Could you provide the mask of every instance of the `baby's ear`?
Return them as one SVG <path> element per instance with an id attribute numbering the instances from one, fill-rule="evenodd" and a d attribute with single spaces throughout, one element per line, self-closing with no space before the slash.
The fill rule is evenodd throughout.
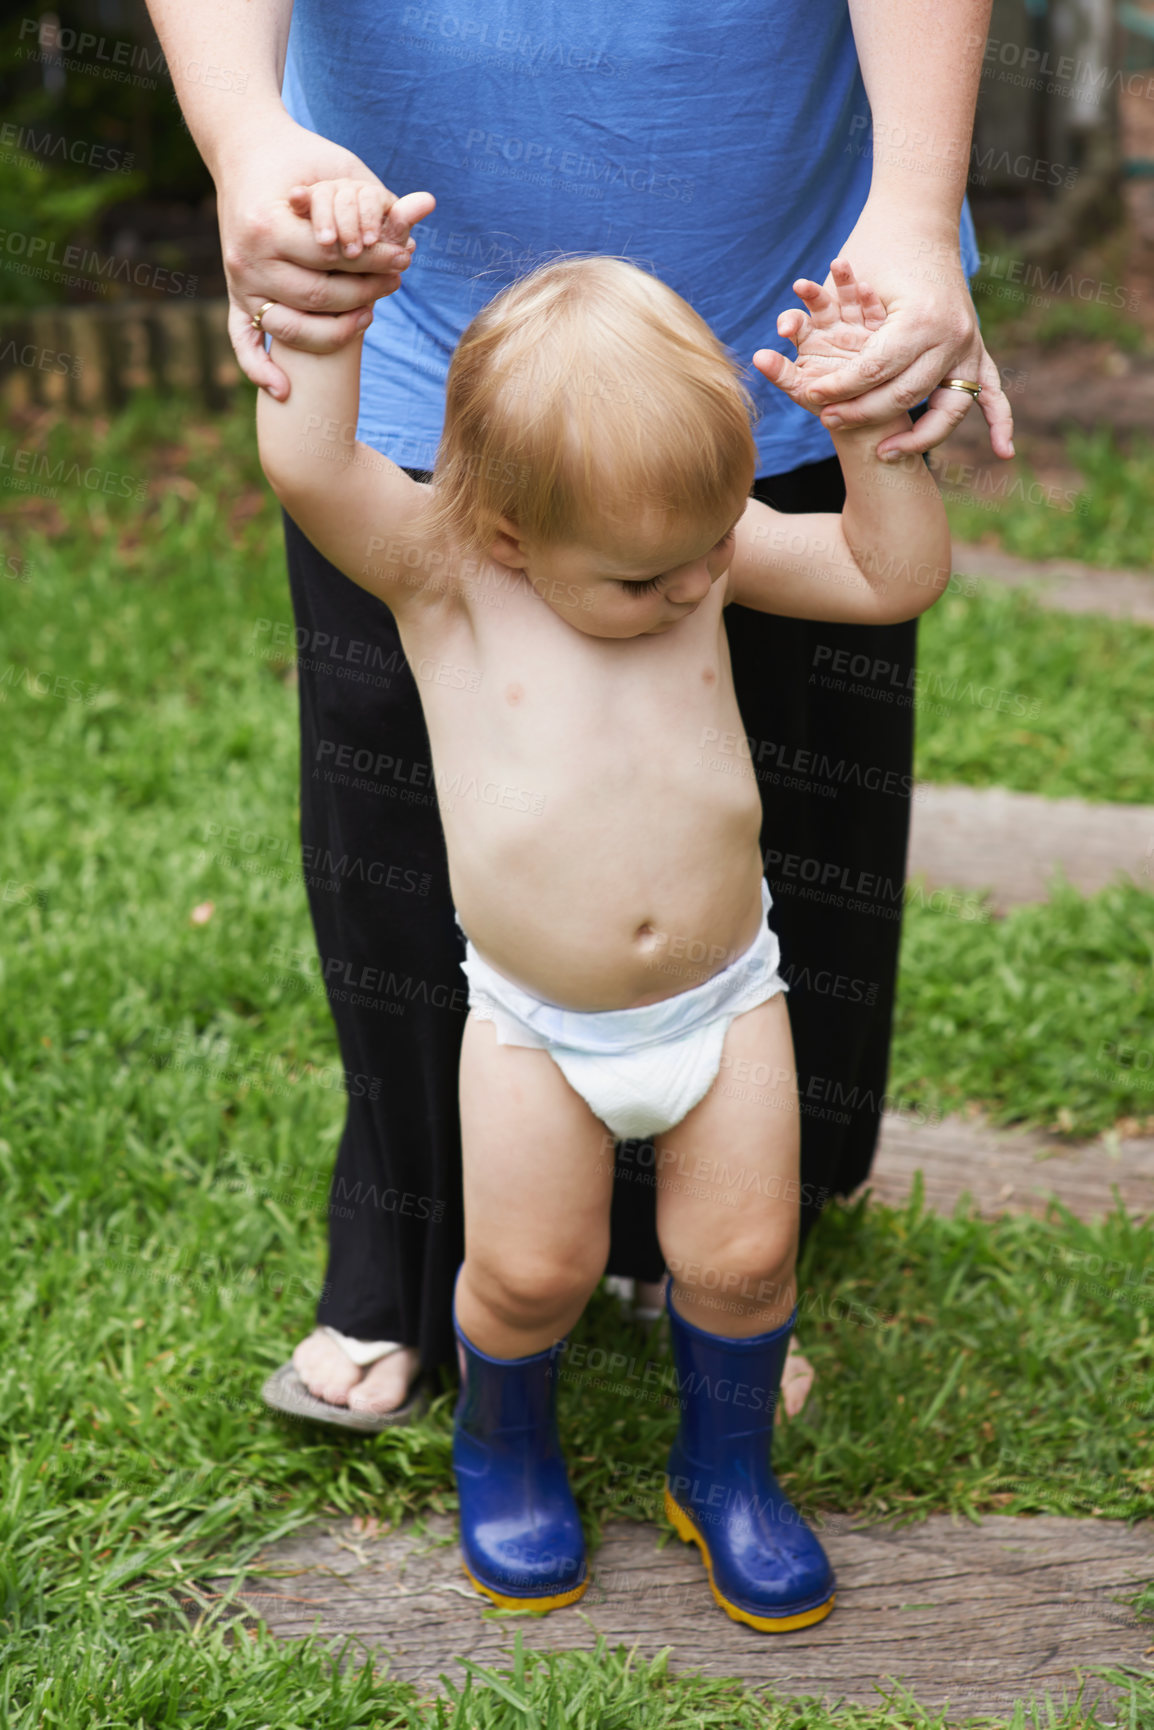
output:
<path id="1" fill-rule="evenodd" d="M 503 516 L 498 519 L 490 547 L 490 553 L 495 562 L 517 569 L 526 569 L 528 561 L 528 554 L 517 524 L 510 518 Z"/>

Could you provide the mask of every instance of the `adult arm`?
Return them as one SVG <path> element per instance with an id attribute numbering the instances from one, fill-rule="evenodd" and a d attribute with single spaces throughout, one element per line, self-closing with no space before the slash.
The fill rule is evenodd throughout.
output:
<path id="1" fill-rule="evenodd" d="M 278 338 L 287 345 L 323 355 L 342 345 L 364 328 L 373 301 L 396 288 L 413 249 L 390 217 L 395 198 L 386 191 L 387 214 L 378 242 L 345 244 L 334 230 L 332 241 L 321 241 L 289 205 L 292 187 L 341 178 L 380 187 L 378 179 L 353 153 L 300 127 L 287 115 L 280 94 L 293 0 L 149 0 L 149 11 L 166 56 L 181 110 L 216 186 L 223 255 L 230 301 L 228 332 L 242 370 L 254 382 L 282 399 L 290 390 L 287 374 L 269 355 L 251 321 L 262 305 L 273 301 L 288 314 L 278 325 Z"/>
<path id="2" fill-rule="evenodd" d="M 838 250 L 859 277 L 879 292 L 889 314 L 886 327 L 853 363 L 815 387 L 811 402 L 823 406 L 822 422 L 832 430 L 835 413 L 843 426 L 881 425 L 928 396 L 929 408 L 908 433 L 883 439 L 881 449 L 920 453 L 942 442 L 966 414 L 972 399 L 958 390 L 934 389 L 947 377 L 961 377 L 982 384 L 980 403 L 996 456 L 1012 457 L 1012 415 L 996 369 L 982 342 L 961 261 L 958 229 L 968 170 L 973 121 L 992 0 L 848 0 L 863 78 L 873 119 L 873 169 L 870 192 L 858 222 Z M 868 137 L 868 121 L 863 117 L 858 137 Z"/>

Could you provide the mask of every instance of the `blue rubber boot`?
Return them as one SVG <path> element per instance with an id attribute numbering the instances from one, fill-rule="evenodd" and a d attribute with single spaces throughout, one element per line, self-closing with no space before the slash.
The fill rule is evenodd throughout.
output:
<path id="1" fill-rule="evenodd" d="M 796 1312 L 776 1331 L 740 1340 L 707 1333 L 681 1317 L 672 1305 L 672 1281 L 666 1298 L 682 1413 L 679 1431 L 669 1457 L 664 1511 L 680 1536 L 700 1548 L 716 1602 L 735 1620 L 762 1631 L 783 1632 L 821 1621 L 834 1608 L 835 1577 L 821 1544 L 779 1487 L 770 1466 L 773 1414 Z"/>
<path id="2" fill-rule="evenodd" d="M 553 1348 L 512 1361 L 490 1357 L 467 1340 L 457 1321 L 454 1297 L 453 1315 L 461 1377 L 461 1390 L 455 1410 L 452 1458 L 460 1502 L 460 1540 L 464 1569 L 474 1587 L 499 1607 L 544 1612 L 574 1603 L 587 1589 L 584 1538 L 557 1432 L 556 1401 L 560 1354 Z"/>

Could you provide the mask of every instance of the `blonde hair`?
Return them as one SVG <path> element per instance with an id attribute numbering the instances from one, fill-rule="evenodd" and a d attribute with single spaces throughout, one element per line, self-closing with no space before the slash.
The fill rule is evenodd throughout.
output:
<path id="1" fill-rule="evenodd" d="M 487 550 L 501 517 L 509 517 L 526 539 L 552 543 L 579 538 L 600 520 L 626 526 L 654 509 L 697 519 L 739 508 L 755 477 L 756 451 L 750 428 L 755 409 L 737 365 L 698 314 L 666 284 L 622 258 L 588 257 L 550 262 L 508 286 L 469 323 L 454 354 L 447 378 L 445 427 L 433 475 L 432 527 L 464 547 Z"/>

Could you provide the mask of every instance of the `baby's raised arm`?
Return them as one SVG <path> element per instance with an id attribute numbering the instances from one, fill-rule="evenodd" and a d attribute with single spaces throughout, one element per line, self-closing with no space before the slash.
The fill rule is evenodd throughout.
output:
<path id="1" fill-rule="evenodd" d="M 752 499 L 737 528 L 737 544 L 729 575 L 728 599 L 758 610 L 792 617 L 873 624 L 899 623 L 925 611 L 949 584 L 950 540 L 944 507 L 935 482 L 920 457 L 884 463 L 876 454 L 879 443 L 912 424 L 904 412 L 889 426 L 831 432 L 846 484 L 846 503 L 841 513 L 781 514 Z M 758 350 L 753 363 L 782 391 L 815 415 L 823 405 L 808 400 L 808 385 L 861 348 L 871 333 L 884 327 L 885 309 L 868 285 L 857 282 L 847 261 L 837 259 L 832 266 L 836 298 L 816 283 L 802 279 L 793 285 L 808 310 L 781 313 L 777 330 L 798 346 L 796 363 L 772 350 Z"/>
<path id="2" fill-rule="evenodd" d="M 429 492 L 382 454 L 356 440 L 363 333 L 372 316 L 365 312 L 361 336 L 326 355 L 279 346 L 277 336 L 288 336 L 297 313 L 274 304 L 265 310 L 260 326 L 273 337 L 272 354 L 292 379 L 289 400 L 280 403 L 264 391 L 258 392 L 257 423 L 259 449 L 264 472 L 286 511 L 327 559 L 354 580 L 394 605 L 402 575 L 377 553 L 367 560 L 369 538 L 400 548 L 417 525 Z M 335 181 L 295 189 L 289 200 L 297 214 L 311 222 L 319 239 L 334 232 L 349 255 L 374 239 L 383 216 L 379 187 Z M 435 202 L 430 194 L 417 191 L 395 202 L 391 215 L 411 226 L 431 212 Z"/>

